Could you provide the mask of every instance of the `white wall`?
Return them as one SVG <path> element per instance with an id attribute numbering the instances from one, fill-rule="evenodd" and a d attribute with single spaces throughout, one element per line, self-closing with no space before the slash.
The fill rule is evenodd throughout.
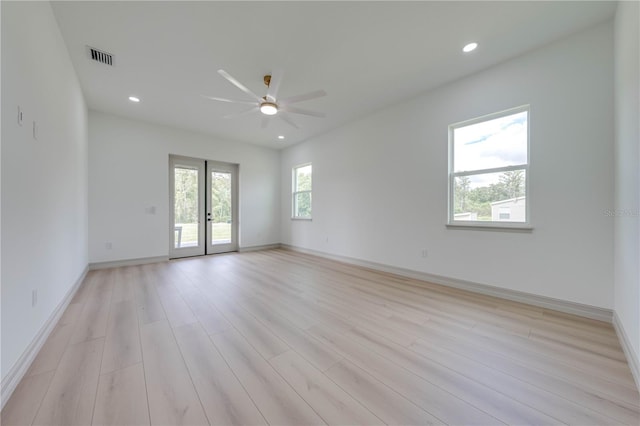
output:
<path id="1" fill-rule="evenodd" d="M 615 162 L 616 167 L 615 180 L 615 208 L 618 215 L 611 218 L 615 225 L 615 310 L 635 355 L 636 372 L 640 372 L 640 293 L 640 216 L 640 100 L 640 38 L 639 23 L 640 7 L 638 2 L 625 1 L 619 3 L 616 16 L 615 50 L 616 66 L 615 81 L 616 139 Z"/>
<path id="2" fill-rule="evenodd" d="M 2 296 L 2 358 L 1 369 L 3 381 L 50 316 L 83 273 L 87 265 L 87 110 L 77 78 L 48 2 L 2 2 L 2 152 L 1 156 L 2 250 L 1 290 Z M 17 106 L 24 110 L 24 121 L 21 127 L 17 124 Z M 38 290 L 38 303 L 32 308 L 32 290 Z M 38 128 L 37 140 L 32 137 L 32 124 L 35 119 Z"/>
<path id="3" fill-rule="evenodd" d="M 375 114 L 284 151 L 281 159 L 282 211 L 282 243 L 337 255 L 606 308 L 613 308 L 613 222 L 603 212 L 613 205 L 613 28 L 610 22 L 529 53 Z M 531 147 L 531 205 L 533 233 L 522 233 L 447 229 L 447 129 L 449 124 L 518 106 L 530 103 Z M 313 221 L 291 221 L 291 166 L 313 162 Z M 421 258 L 422 248 L 428 249 L 428 258 Z M 502 261 L 496 261 L 496 253 L 500 253 Z"/>
<path id="4" fill-rule="evenodd" d="M 240 248 L 279 243 L 280 228 L 279 217 L 279 153 L 274 150 L 246 144 L 216 140 L 212 137 L 173 128 L 126 119 L 90 110 L 89 117 L 89 255 L 91 263 L 164 256 L 168 256 L 169 244 L 169 154 L 174 154 L 239 164 Z M 148 207 L 157 207 L 155 216 L 145 212 Z M 105 242 L 112 242 L 112 250 L 106 249 Z"/>

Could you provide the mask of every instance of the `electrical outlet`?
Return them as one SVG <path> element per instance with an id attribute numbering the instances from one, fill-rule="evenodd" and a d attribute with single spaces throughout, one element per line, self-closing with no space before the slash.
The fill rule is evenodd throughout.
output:
<path id="1" fill-rule="evenodd" d="M 112 243 L 110 242 L 105 242 L 105 249 L 110 250 L 112 249 Z"/>
<path id="2" fill-rule="evenodd" d="M 20 106 L 18 106 L 17 109 L 17 122 L 19 126 L 22 126 L 23 122 L 23 113 Z"/>
<path id="3" fill-rule="evenodd" d="M 38 299 L 37 289 L 33 289 L 32 292 L 32 307 L 35 307 L 37 303 Z"/>
<path id="4" fill-rule="evenodd" d="M 32 131 L 33 135 L 33 139 L 36 140 L 38 139 L 37 134 L 37 125 L 36 121 L 33 121 L 33 126 Z"/>
<path id="5" fill-rule="evenodd" d="M 425 248 L 424 247 L 421 251 L 421 256 L 424 258 L 428 257 L 428 250 Z"/>

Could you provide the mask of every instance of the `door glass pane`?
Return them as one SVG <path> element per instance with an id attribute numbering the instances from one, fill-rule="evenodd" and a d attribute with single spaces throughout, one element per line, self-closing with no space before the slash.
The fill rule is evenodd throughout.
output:
<path id="1" fill-rule="evenodd" d="M 199 225 L 198 220 L 199 211 L 198 198 L 198 170 L 181 166 L 174 167 L 175 192 L 174 197 L 175 221 L 174 225 L 175 239 L 175 248 L 193 247 L 198 246 Z"/>
<path id="2" fill-rule="evenodd" d="M 211 244 L 227 244 L 231 242 L 232 209 L 231 184 L 231 172 L 212 171 L 211 176 Z"/>

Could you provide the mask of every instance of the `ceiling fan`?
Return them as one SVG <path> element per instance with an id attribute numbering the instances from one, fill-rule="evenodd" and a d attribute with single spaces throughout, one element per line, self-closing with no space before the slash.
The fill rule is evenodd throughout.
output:
<path id="1" fill-rule="evenodd" d="M 279 70 L 274 72 L 270 75 L 265 75 L 263 79 L 264 83 L 268 88 L 265 96 L 261 97 L 257 95 L 225 71 L 220 68 L 217 72 L 225 79 L 251 97 L 254 100 L 239 100 L 203 95 L 203 97 L 217 101 L 239 104 L 252 105 L 250 109 L 245 110 L 238 113 L 224 116 L 224 118 L 234 118 L 250 114 L 258 111 L 263 114 L 262 127 L 266 128 L 268 124 L 268 117 L 276 115 L 294 128 L 300 128 L 288 115 L 288 113 L 305 115 L 316 117 L 325 117 L 324 113 L 303 109 L 291 105 L 293 104 L 321 97 L 326 95 L 325 90 L 317 90 L 307 93 L 295 96 L 284 98 L 276 98 L 282 79 L 283 72 Z"/>

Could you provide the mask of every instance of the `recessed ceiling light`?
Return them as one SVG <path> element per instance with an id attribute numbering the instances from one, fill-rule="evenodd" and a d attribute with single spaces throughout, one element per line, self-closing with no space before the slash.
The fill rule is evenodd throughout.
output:
<path id="1" fill-rule="evenodd" d="M 478 47 L 478 44 L 474 42 L 466 45 L 462 49 L 464 53 L 468 53 L 474 50 Z"/>
<path id="2" fill-rule="evenodd" d="M 278 139 L 282 140 L 286 138 L 282 135 L 280 135 L 279 134 Z"/>
<path id="3" fill-rule="evenodd" d="M 140 99 L 139 98 L 134 96 L 130 96 L 128 99 L 133 102 L 140 102 Z"/>

